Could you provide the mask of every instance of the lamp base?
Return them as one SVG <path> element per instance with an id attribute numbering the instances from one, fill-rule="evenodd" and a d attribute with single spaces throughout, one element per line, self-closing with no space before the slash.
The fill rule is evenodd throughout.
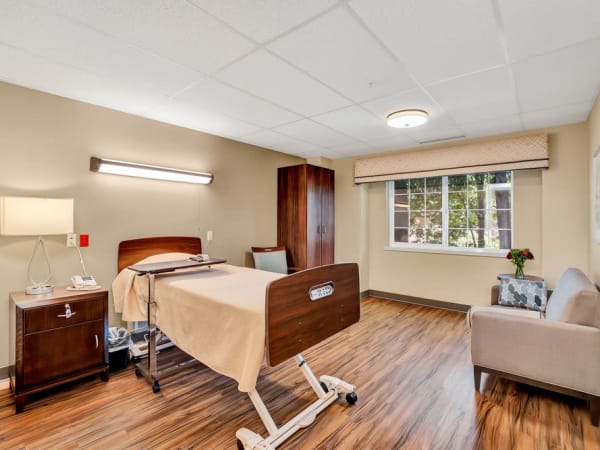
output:
<path id="1" fill-rule="evenodd" d="M 26 289 L 26 294 L 32 295 L 41 294 L 51 293 L 53 291 L 53 287 L 52 285 L 44 284 L 40 284 L 42 285 L 38 285 L 28 286 Z"/>

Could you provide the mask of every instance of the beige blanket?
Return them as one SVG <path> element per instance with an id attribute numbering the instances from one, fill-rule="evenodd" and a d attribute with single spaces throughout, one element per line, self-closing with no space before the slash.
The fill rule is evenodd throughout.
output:
<path id="1" fill-rule="evenodd" d="M 156 302 L 156 324 L 177 346 L 212 369 L 236 380 L 240 391 L 247 392 L 253 390 L 264 357 L 265 339 L 265 293 L 268 283 L 285 275 L 246 268 L 222 264 L 211 268 L 191 269 L 175 274 L 156 275 L 153 298 Z M 123 312 L 123 320 L 146 320 L 147 278 L 139 276 L 125 268 L 113 282 L 113 295 L 116 312 Z M 167 254 L 149 258 L 140 262 L 155 262 L 168 260 L 185 259 L 180 255 Z"/>

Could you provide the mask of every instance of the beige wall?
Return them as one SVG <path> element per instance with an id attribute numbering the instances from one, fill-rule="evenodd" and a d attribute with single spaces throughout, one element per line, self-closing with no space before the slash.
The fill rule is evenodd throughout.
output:
<path id="1" fill-rule="evenodd" d="M 298 158 L 225 139 L 6 84 L 0 82 L 0 195 L 63 197 L 75 197 L 75 232 L 90 234 L 90 247 L 82 249 L 87 268 L 101 285 L 109 287 L 116 273 L 117 246 L 120 240 L 157 235 L 206 235 L 207 230 L 214 230 L 214 240 L 204 251 L 227 259 L 234 264 L 245 264 L 250 245 L 272 245 L 276 243 L 276 167 L 305 162 Z M 35 237 L 0 237 L 0 368 L 8 365 L 8 293 L 26 287 L 26 265 L 35 243 Z M 216 175 L 214 183 L 208 186 L 146 180 L 93 173 L 88 171 L 91 155 L 212 172 Z M 65 247 L 65 236 L 48 236 L 47 242 L 56 284 L 67 284 L 70 275 L 82 272 L 75 249 Z M 111 313 L 111 323 L 118 323 L 118 317 Z"/>
<path id="2" fill-rule="evenodd" d="M 351 180 L 354 159 L 349 158 L 333 161 L 337 179 L 344 180 L 342 185 L 336 184 L 336 260 L 342 259 L 361 261 L 361 270 L 368 268 L 366 280 L 362 278 L 361 288 L 465 304 L 485 304 L 489 302 L 489 290 L 498 273 L 512 271 L 512 265 L 502 257 L 470 256 L 392 251 L 385 251 L 387 227 L 385 183 L 373 183 L 368 186 L 348 186 L 347 182 Z M 515 173 L 514 190 L 514 247 L 530 247 L 536 257 L 535 261 L 527 262 L 526 272 L 544 275 L 552 287 L 565 267 L 576 266 L 588 271 L 588 225 L 587 124 L 580 124 L 543 130 L 550 134 L 550 168 L 546 170 L 519 171 Z M 366 235 L 366 244 L 356 242 Z M 368 223 L 362 224 L 365 217 Z M 363 216 L 366 207 L 367 215 Z"/>
<path id="3" fill-rule="evenodd" d="M 600 199 L 596 200 L 596 192 L 600 192 L 600 186 L 597 186 L 598 180 L 595 178 L 600 176 L 600 173 L 595 174 L 593 159 L 595 153 L 600 152 L 600 95 L 599 95 L 591 112 L 588 123 L 589 131 L 589 165 L 590 187 L 590 267 L 591 274 L 596 285 L 600 285 L 600 244 L 594 235 L 596 223 L 600 224 L 600 220 L 596 220 L 596 216 L 600 215 L 600 211 L 596 211 L 596 205 Z"/>

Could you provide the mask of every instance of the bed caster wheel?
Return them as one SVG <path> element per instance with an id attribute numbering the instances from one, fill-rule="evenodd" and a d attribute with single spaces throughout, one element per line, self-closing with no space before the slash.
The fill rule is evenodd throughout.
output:
<path id="1" fill-rule="evenodd" d="M 240 450 L 244 450 L 244 445 L 240 439 L 235 440 L 237 441 L 237 449 Z"/>
<path id="2" fill-rule="evenodd" d="M 320 384 L 322 388 L 325 393 L 328 393 L 329 389 L 327 385 L 323 382 L 320 382 Z"/>
<path id="3" fill-rule="evenodd" d="M 135 372 L 136 377 L 141 377 L 142 375 L 141 371 L 137 368 L 136 367 Z"/>
<path id="4" fill-rule="evenodd" d="M 158 393 L 160 390 L 160 386 L 158 382 L 154 382 L 152 386 L 152 389 L 153 393 Z"/>
<path id="5" fill-rule="evenodd" d="M 355 392 L 351 392 L 346 394 L 346 400 L 348 404 L 353 405 L 357 402 L 357 395 Z"/>

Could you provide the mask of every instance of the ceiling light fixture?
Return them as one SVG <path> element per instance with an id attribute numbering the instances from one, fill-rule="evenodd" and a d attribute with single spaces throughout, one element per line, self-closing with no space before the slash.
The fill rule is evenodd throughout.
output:
<path id="1" fill-rule="evenodd" d="M 214 178 L 214 174 L 172 168 L 136 163 L 93 157 L 90 158 L 90 170 L 97 172 L 128 176 L 155 179 L 182 182 L 201 184 L 211 184 Z"/>
<path id="2" fill-rule="evenodd" d="M 399 128 L 407 128 L 419 126 L 427 122 L 428 118 L 428 114 L 426 111 L 417 109 L 407 109 L 405 110 L 397 111 L 392 113 L 388 115 L 386 119 L 387 123 L 390 127 Z"/>

